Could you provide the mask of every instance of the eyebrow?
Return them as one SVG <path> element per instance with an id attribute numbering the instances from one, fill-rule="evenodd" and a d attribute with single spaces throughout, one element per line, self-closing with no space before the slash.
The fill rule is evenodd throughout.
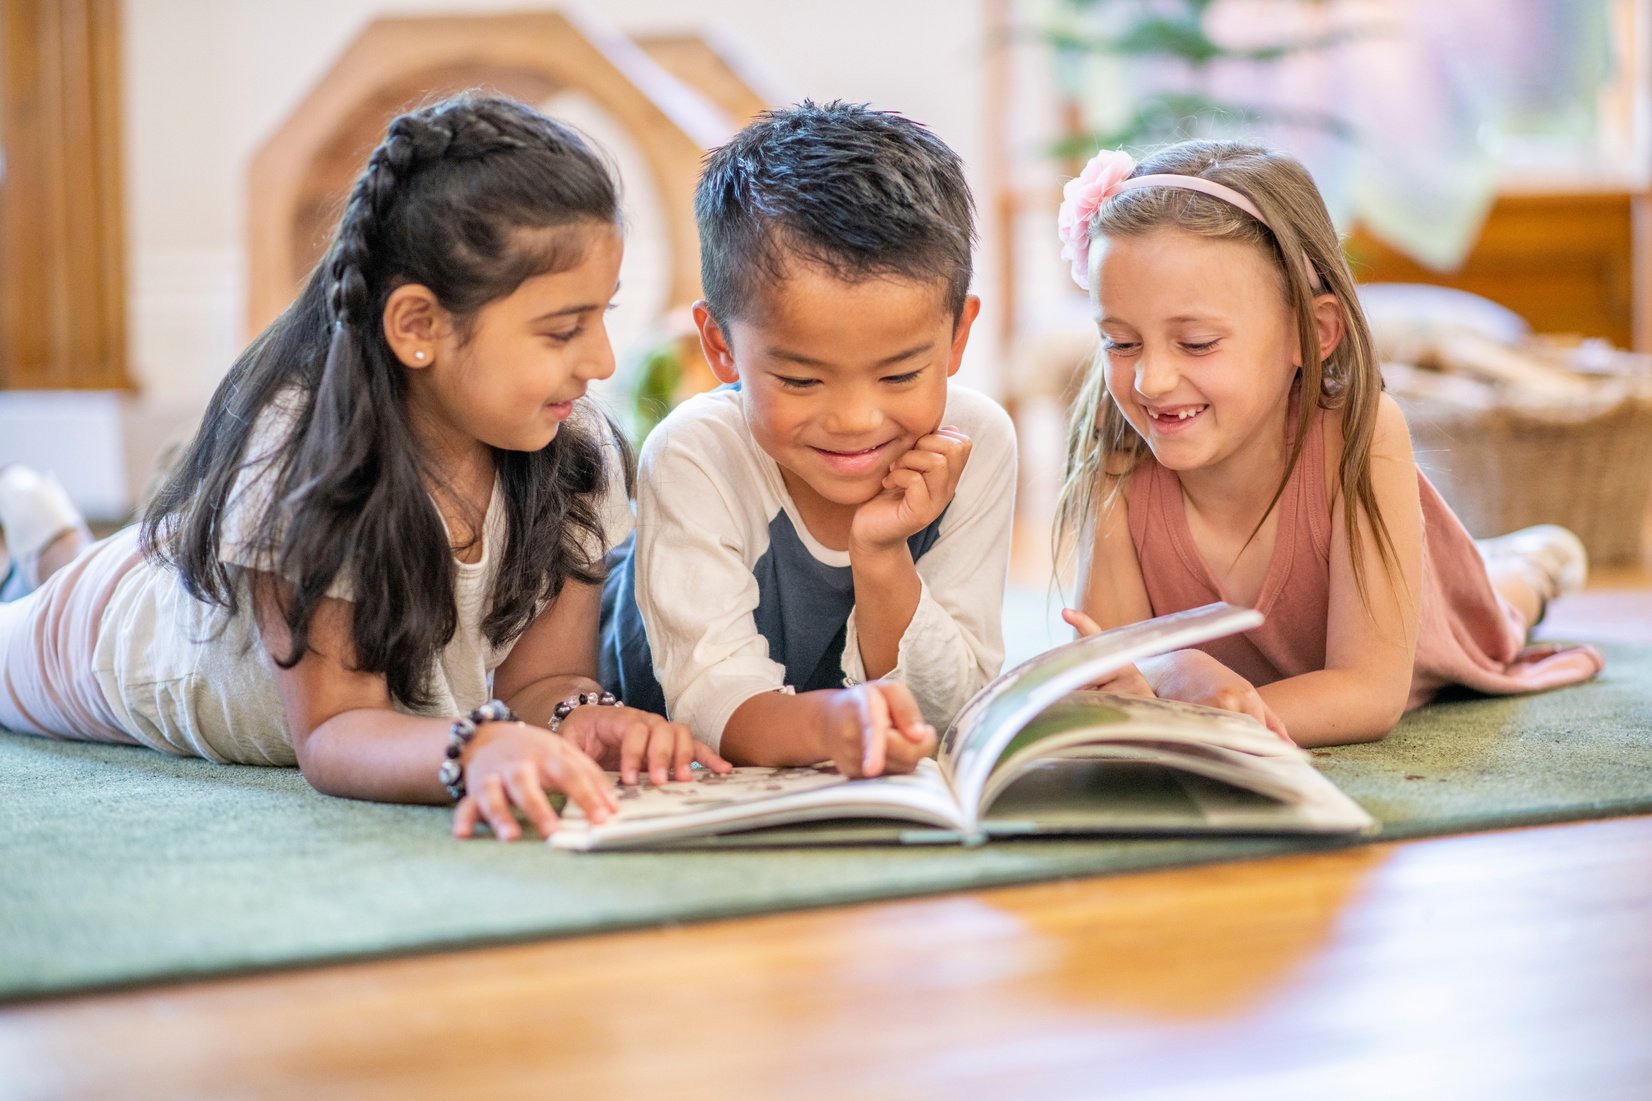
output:
<path id="1" fill-rule="evenodd" d="M 578 314 L 601 308 L 600 306 L 593 304 L 571 305 L 558 310 L 549 311 L 537 316 L 533 319 L 535 323 Z"/>
<path id="2" fill-rule="evenodd" d="M 1207 315 L 1185 314 L 1164 319 L 1164 323 L 1173 324 L 1198 323 L 1225 323 L 1223 319 L 1213 314 Z M 1116 324 L 1131 325 L 1131 323 L 1123 319 L 1105 315 L 1094 315 L 1097 324 Z"/>
<path id="3" fill-rule="evenodd" d="M 606 309 L 611 303 L 576 304 L 544 313 L 533 318 L 530 324 L 557 318 L 579 314 L 594 310 Z M 616 282 L 614 290 L 610 298 L 617 296 L 621 284 Z"/>
<path id="4" fill-rule="evenodd" d="M 828 369 L 834 365 L 800 353 L 777 347 L 771 347 L 765 350 L 771 358 L 798 365 L 818 369 Z M 934 341 L 924 341 L 890 355 L 878 361 L 875 366 L 879 368 L 888 367 L 934 349 Z"/>

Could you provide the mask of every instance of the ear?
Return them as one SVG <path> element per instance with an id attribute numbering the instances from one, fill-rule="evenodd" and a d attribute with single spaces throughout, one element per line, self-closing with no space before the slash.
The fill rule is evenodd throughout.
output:
<path id="1" fill-rule="evenodd" d="M 955 325 L 946 372 L 949 378 L 959 369 L 973 323 L 978 315 L 981 303 L 979 297 L 974 295 L 967 295 Z"/>
<path id="2" fill-rule="evenodd" d="M 692 307 L 693 319 L 699 334 L 702 352 L 715 377 L 724 384 L 731 384 L 739 381 L 739 371 L 735 363 L 731 344 L 725 331 L 711 313 L 705 300 L 697 300 Z"/>
<path id="3" fill-rule="evenodd" d="M 382 325 L 385 338 L 392 353 L 404 366 L 415 369 L 431 366 L 435 361 L 438 345 L 444 336 L 451 331 L 451 321 L 447 312 L 439 303 L 432 291 L 420 284 L 404 284 L 391 292 L 383 312 Z"/>
<path id="4" fill-rule="evenodd" d="M 1335 351 L 1346 334 L 1347 319 L 1339 299 L 1334 294 L 1326 293 L 1315 297 L 1312 305 L 1318 342 L 1319 359 L 1323 363 Z"/>

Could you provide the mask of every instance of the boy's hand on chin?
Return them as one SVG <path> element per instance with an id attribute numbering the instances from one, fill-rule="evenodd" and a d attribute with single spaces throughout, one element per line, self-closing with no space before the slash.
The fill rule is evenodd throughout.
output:
<path id="1" fill-rule="evenodd" d="M 883 480 L 883 491 L 856 510 L 851 526 L 851 546 L 879 550 L 899 545 L 934 521 L 953 498 L 973 444 L 967 435 L 956 426 L 944 425 L 919 440 L 894 462 Z"/>
<path id="2" fill-rule="evenodd" d="M 894 681 L 877 680 L 831 692 L 824 715 L 829 756 L 841 774 L 855 778 L 910 773 L 922 758 L 933 754 L 937 744 L 937 733 L 924 719 L 907 686 Z"/>

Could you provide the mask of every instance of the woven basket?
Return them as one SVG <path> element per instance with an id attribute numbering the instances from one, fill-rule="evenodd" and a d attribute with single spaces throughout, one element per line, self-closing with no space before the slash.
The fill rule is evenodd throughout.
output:
<path id="1" fill-rule="evenodd" d="M 1501 405 L 1481 410 L 1422 400 L 1399 391 L 1394 394 L 1407 415 L 1417 461 L 1473 535 L 1484 538 L 1538 523 L 1559 523 L 1579 534 L 1595 565 L 1617 565 L 1639 562 L 1652 482 L 1652 396 L 1639 386 L 1630 392 L 1620 390 L 1598 402 L 1551 407 Z"/>

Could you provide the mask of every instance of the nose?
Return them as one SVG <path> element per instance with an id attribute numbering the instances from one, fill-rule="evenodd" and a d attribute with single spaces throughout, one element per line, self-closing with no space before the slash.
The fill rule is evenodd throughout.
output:
<path id="1" fill-rule="evenodd" d="M 596 339 L 590 343 L 588 354 L 580 358 L 575 367 L 575 374 L 583 380 L 606 379 L 613 375 L 616 369 L 616 362 L 611 340 L 605 324 L 599 324 Z"/>
<path id="2" fill-rule="evenodd" d="M 1154 353 L 1144 347 L 1139 354 L 1135 367 L 1134 389 L 1142 397 L 1152 399 L 1161 397 L 1173 391 L 1179 380 L 1179 373 L 1169 356 Z"/>
<path id="3" fill-rule="evenodd" d="M 824 419 L 827 429 L 836 435 L 847 437 L 861 436 L 872 432 L 878 428 L 884 419 L 882 409 L 875 393 L 868 388 L 849 387 L 832 396 Z"/>

